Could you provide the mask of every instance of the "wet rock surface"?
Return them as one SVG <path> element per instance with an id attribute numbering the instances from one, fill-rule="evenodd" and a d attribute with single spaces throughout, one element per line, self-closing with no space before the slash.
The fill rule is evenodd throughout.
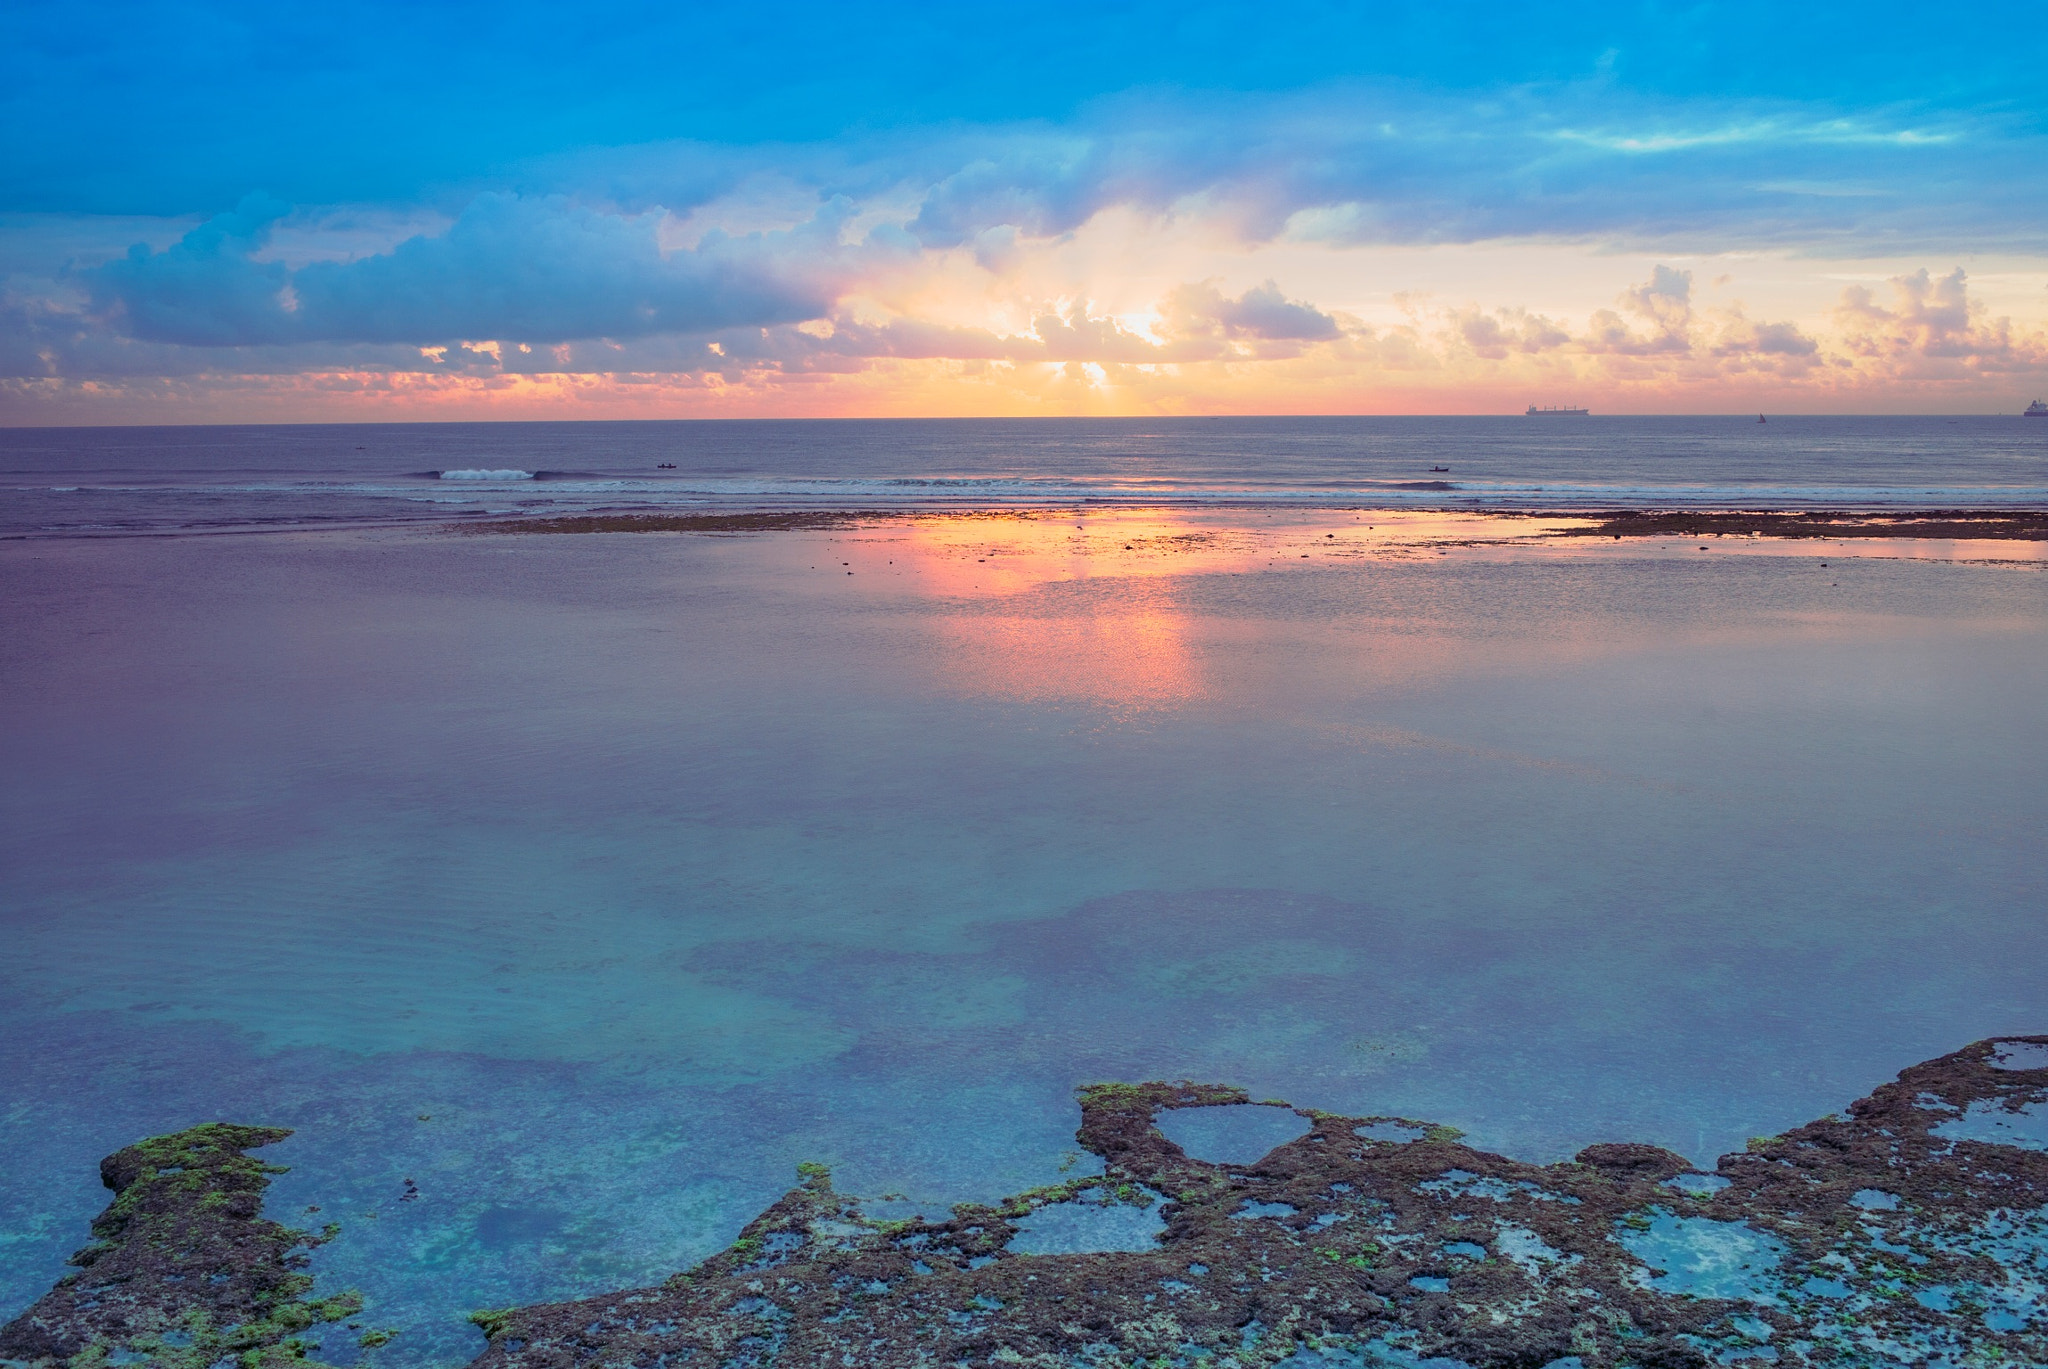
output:
<path id="1" fill-rule="evenodd" d="M 1104 1173 L 932 1220 L 875 1221 L 813 1165 L 724 1252 L 654 1288 L 476 1314 L 489 1342 L 476 1369 L 588 1366 L 950 1365 L 1345 1366 L 1692 1366 L 1756 1360 L 1785 1365 L 2038 1365 L 2048 1360 L 2048 1148 L 2030 1125 L 1970 1128 L 1966 1118 L 2033 1118 L 2048 1099 L 2048 1037 L 1989 1040 L 1912 1068 L 1847 1110 L 1722 1158 L 1711 1177 L 1656 1146 L 1602 1143 L 1559 1165 L 1535 1166 L 1465 1147 L 1451 1129 L 1422 1122 L 1301 1112 L 1310 1130 L 1249 1164 L 1192 1160 L 1156 1124 L 1173 1110 L 1252 1103 L 1236 1088 L 1183 1083 L 1105 1084 L 1081 1090 L 1079 1142 L 1103 1160 Z M 0 1355 L 56 1357 L 165 1324 L 196 1307 L 212 1322 L 268 1316 L 263 1294 L 166 1283 L 153 1253 L 129 1257 L 140 1278 L 133 1314 L 114 1309 L 94 1271 L 134 1244 L 134 1226 L 100 1232 L 103 1252 L 8 1329 Z M 205 1216 L 180 1199 L 176 1217 L 221 1268 L 271 1270 L 298 1306 L 286 1242 L 252 1214 Z M 1056 1204 L 1077 1221 L 1126 1204 L 1153 1220 L 1122 1223 L 1103 1249 L 1022 1240 Z"/>
<path id="2" fill-rule="evenodd" d="M 104 1159 L 102 1181 L 116 1196 L 91 1227 L 93 1242 L 70 1258 L 79 1271 L 68 1275 L 19 1317 L 0 1328 L 0 1363 L 93 1365 L 142 1361 L 172 1369 L 229 1363 L 248 1369 L 307 1364 L 297 1333 L 356 1314 L 362 1304 L 352 1293 L 310 1301 L 311 1277 L 303 1272 L 309 1250 L 332 1234 L 298 1231 L 260 1216 L 263 1193 L 277 1170 L 244 1153 L 289 1137 L 287 1129 L 209 1124 L 134 1144 Z"/>
<path id="3" fill-rule="evenodd" d="M 2048 540 L 2048 514 L 2038 510 L 1942 510 L 1886 515 L 1838 511 L 1777 512 L 1773 511 L 1615 511 L 1590 515 L 1601 520 L 1592 526 L 1572 529 L 1557 535 L 1571 537 L 1751 535 L 1779 538 L 1879 538 Z"/>
<path id="4" fill-rule="evenodd" d="M 1912 1069 L 1848 1110 L 1721 1159 L 1718 1184 L 1674 1185 L 1691 1168 L 1685 1158 L 1648 1145 L 1596 1144 L 1565 1165 L 1533 1166 L 1465 1147 L 1444 1127 L 1385 1128 L 1387 1120 L 1306 1113 L 1312 1129 L 1250 1165 L 1193 1161 L 1156 1127 L 1162 1111 L 1252 1101 L 1236 1089 L 1186 1084 L 1101 1085 L 1082 1091 L 1079 1141 L 1104 1160 L 1105 1175 L 991 1206 L 963 1206 L 946 1222 L 872 1223 L 819 1172 L 750 1225 L 735 1247 L 655 1289 L 492 1314 L 480 1366 L 667 1365 L 1226 1365 L 1407 1363 L 1440 1357 L 1480 1366 L 1698 1365 L 1756 1359 L 1786 1364 L 2038 1364 L 2048 1358 L 2048 1152 L 1939 1134 L 1971 1109 L 2019 1112 L 2048 1093 L 2048 1069 L 2014 1070 L 2027 1038 L 1981 1043 Z M 1006 1248 L 1028 1213 L 1086 1189 L 1096 1201 L 1160 1201 L 1165 1228 L 1155 1250 L 1021 1255 Z M 1412 1138 L 1367 1140 L 1360 1130 Z"/>

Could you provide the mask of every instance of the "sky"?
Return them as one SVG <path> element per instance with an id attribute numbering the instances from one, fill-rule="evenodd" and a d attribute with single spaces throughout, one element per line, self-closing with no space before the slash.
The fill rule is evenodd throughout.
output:
<path id="1" fill-rule="evenodd" d="M 1601 412 L 2014 412 L 2048 389 L 2048 111 L 2037 4 L 1806 3 L 1043 3 L 1030 7 L 770 1 L 747 6 L 483 3 L 303 5 L 212 0 L 44 5 L 8 0 L 0 66 L 0 424 L 845 415 L 1516 412 L 1528 404 L 1588 403 Z"/>

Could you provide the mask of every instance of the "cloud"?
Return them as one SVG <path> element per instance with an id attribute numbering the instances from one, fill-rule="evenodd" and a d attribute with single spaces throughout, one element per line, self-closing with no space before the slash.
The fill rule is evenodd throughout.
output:
<path id="1" fill-rule="evenodd" d="M 2008 318 L 1989 319 L 1980 305 L 1969 298 L 1966 271 L 1958 266 L 1944 276 L 1934 277 L 1926 268 L 1890 279 L 1894 297 L 1891 309 L 1878 304 L 1868 287 L 1846 287 L 1833 316 L 1846 348 L 1855 355 L 1922 370 L 1928 364 L 1984 370 L 2028 369 L 2048 364 L 2048 337 L 2021 334 Z"/>
<path id="2" fill-rule="evenodd" d="M 1454 335 L 1473 355 L 1488 360 L 1504 360 L 1514 353 L 1533 355 L 1562 348 L 1572 343 L 1572 336 L 1563 326 L 1544 316 L 1519 308 L 1504 308 L 1489 312 L 1473 309 L 1452 312 L 1451 322 Z"/>
<path id="3" fill-rule="evenodd" d="M 300 414 L 332 416 L 349 393 L 376 405 L 506 403 L 508 416 L 565 411 L 654 413 L 644 406 L 672 402 L 688 411 L 773 412 L 783 403 L 834 413 L 832 396 L 857 396 L 863 412 L 1111 411 L 1149 406 L 1307 411 L 1357 408 L 1394 393 L 1403 411 L 1461 410 L 1563 393 L 1607 407 L 1718 407 L 1737 394 L 1749 405 L 1911 407 L 1937 397 L 2006 397 L 1998 387 L 2020 373 L 2048 373 L 2048 337 L 1987 313 L 1970 297 L 1963 273 L 1919 271 L 1893 278 L 1888 300 L 1852 286 L 1823 329 L 1698 299 L 1691 270 L 1659 263 L 1577 324 L 1518 306 L 1448 308 L 1408 296 L 1406 322 L 1378 327 L 1287 293 L 1273 280 L 1227 295 L 1213 278 L 1166 287 L 1151 309 L 1114 315 L 1084 300 L 1009 304 L 1015 330 L 946 322 L 862 300 L 794 321 L 750 319 L 694 329 L 540 341 L 485 334 L 420 343 L 282 340 L 197 346 L 119 335 L 93 299 L 0 294 L 0 411 L 21 417 L 115 412 L 189 414 L 205 403 L 301 404 Z M 261 244 L 267 207 L 253 206 L 142 260 L 175 262 L 188 274 L 236 264 L 278 294 L 306 279 L 302 270 L 277 275 Z M 872 241 L 834 247 L 857 278 Z M 283 306 L 253 291 L 262 318 Z M 261 333 L 230 317 L 228 335 Z"/>
<path id="4" fill-rule="evenodd" d="M 2048 140 L 2023 121 L 1969 111 L 1839 110 L 1782 101 L 1648 98 L 1591 80 L 1469 94 L 1379 82 L 1343 83 L 1304 93 L 1226 96 L 1127 95 L 1097 102 L 1061 126 L 992 127 L 956 134 L 926 148 L 924 195 L 908 229 L 929 247 L 955 247 L 1004 226 L 1038 238 L 1068 234 L 1112 207 L 1165 216 L 1200 213 L 1232 224 L 1248 242 L 1285 236 L 1337 243 L 1450 243 L 1537 235 L 1719 250 L 1734 244 L 1844 244 L 2048 246 L 2048 193 L 2028 167 L 2048 150 Z"/>
<path id="5" fill-rule="evenodd" d="M 1583 330 L 1575 333 L 1564 323 L 1517 307 L 1485 310 L 1473 307 L 1435 311 L 1435 335 L 1440 346 L 1487 362 L 1504 363 L 1523 358 L 1595 357 L 1610 368 L 1623 368 L 1638 381 L 1660 375 L 1698 377 L 1768 371 L 1780 375 L 1798 374 L 1820 363 L 1821 344 L 1790 321 L 1752 321 L 1739 305 L 1702 311 L 1694 306 L 1692 272 L 1657 263 L 1647 279 L 1620 292 L 1615 308 L 1593 310 Z M 1418 307 L 1417 317 L 1428 319 L 1430 310 Z"/>
<path id="6" fill-rule="evenodd" d="M 738 325 L 769 326 L 826 313 L 851 256 L 837 238 L 844 207 L 830 205 L 795 229 L 736 237 L 711 232 L 692 249 L 665 251 L 659 240 L 659 215 L 606 212 L 556 196 L 534 198 L 494 193 L 477 196 L 444 233 L 409 237 L 388 251 L 347 261 L 312 261 L 293 269 L 260 255 L 287 206 L 255 197 L 197 227 L 164 251 L 138 246 L 123 257 L 81 273 L 98 309 L 136 339 L 197 346 L 322 342 L 433 344 L 452 338 L 513 337 L 532 342 L 696 332 Z"/>
<path id="7" fill-rule="evenodd" d="M 1233 299 L 1227 298 L 1210 282 L 1181 286 L 1162 303 L 1161 312 L 1174 335 L 1185 337 L 1218 336 L 1233 339 L 1302 342 L 1327 341 L 1338 337 L 1342 330 L 1336 319 L 1305 302 L 1288 300 L 1271 279 Z"/>
<path id="8" fill-rule="evenodd" d="M 1790 322 L 1760 323 L 1751 321 L 1739 309 L 1730 311 L 1719 336 L 1712 345 L 1714 355 L 1727 357 L 1748 356 L 1799 359 L 1813 358 L 1820 352 L 1820 344 Z"/>
<path id="9" fill-rule="evenodd" d="M 290 207 L 260 195 L 250 195 L 233 210 L 210 219 L 161 252 L 137 243 L 127 255 L 85 275 L 100 309 L 119 308 L 129 335 L 147 340 L 210 346 L 289 340 L 292 336 L 285 308 L 290 272 L 280 263 L 255 261 L 254 254 L 267 242 L 273 225 Z"/>
<path id="10" fill-rule="evenodd" d="M 1692 273 L 1658 264 L 1648 281 L 1624 291 L 1618 301 L 1623 311 L 1647 326 L 1641 332 L 1615 310 L 1601 310 L 1592 315 L 1585 350 L 1620 356 L 1684 355 L 1692 350 L 1693 312 L 1691 302 Z"/>

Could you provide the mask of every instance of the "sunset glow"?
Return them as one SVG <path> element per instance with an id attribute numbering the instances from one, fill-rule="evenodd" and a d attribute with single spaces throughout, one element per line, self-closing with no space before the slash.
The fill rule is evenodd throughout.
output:
<path id="1" fill-rule="evenodd" d="M 765 32 L 734 20 L 602 12 L 576 31 L 454 5 L 432 23 L 356 15 L 346 29 L 221 2 L 190 23 L 140 5 L 99 26 L 106 61 L 87 61 L 54 11 L 12 45 L 0 329 L 0 421 L 19 423 L 487 418 L 1518 412 L 1529 403 L 1582 403 L 1602 412 L 2014 412 L 2048 384 L 2048 279 L 2037 72 L 2005 40 L 2028 16 L 1977 6 L 1933 36 L 1910 18 L 1720 7 L 1682 18 L 1598 5 L 1538 36 L 1495 6 L 1450 7 L 1429 20 L 1290 4 L 1247 26 L 1230 10 L 1039 11 L 1002 33 L 802 9 Z M 191 94 L 233 88 L 232 118 Z M 1830 55 L 1810 64 L 1788 32 Z M 275 62 L 251 76 L 248 43 Z"/>

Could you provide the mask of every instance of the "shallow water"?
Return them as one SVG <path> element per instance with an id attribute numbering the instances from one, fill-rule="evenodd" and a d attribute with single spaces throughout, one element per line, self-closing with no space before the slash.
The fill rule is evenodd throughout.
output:
<path id="1" fill-rule="evenodd" d="M 7 594 L 0 655 L 5 957 L 0 959 L 0 1314 L 11 1315 L 56 1278 L 103 1199 L 93 1166 L 125 1141 L 213 1117 L 295 1126 L 271 1210 L 344 1225 L 316 1262 L 324 1287 L 362 1286 L 371 1324 L 405 1327 L 379 1363 L 459 1361 L 483 1343 L 462 1312 L 654 1280 L 723 1245 L 811 1159 L 849 1191 L 940 1204 L 1069 1178 L 1076 1083 L 1158 1077 L 1230 1082 L 1301 1106 L 1453 1123 L 1477 1145 L 1553 1160 L 1597 1139 L 1654 1141 L 1700 1162 L 1840 1106 L 1905 1065 L 1978 1037 L 2043 1029 L 2039 756 L 2048 742 L 2048 583 L 2034 567 L 1913 543 L 1864 558 L 1756 543 L 1724 557 L 1661 542 L 1561 548 L 1366 545 L 1341 515 L 1092 514 L 1086 527 L 984 519 L 767 536 L 462 537 L 421 530 L 0 544 Z"/>
<path id="2" fill-rule="evenodd" d="M 1132 1196 L 1132 1201 L 1121 1201 L 1098 1190 L 1087 1190 L 1072 1199 L 1039 1207 L 1016 1223 L 1018 1233 L 1004 1246 L 1007 1252 L 1028 1255 L 1150 1250 L 1156 1247 L 1166 1227 L 1161 1210 L 1164 1196 L 1147 1190 Z"/>
<path id="3" fill-rule="evenodd" d="M 1156 1128 L 1191 1158 L 1218 1164 L 1249 1165 L 1257 1163 L 1276 1147 L 1299 1138 L 1310 1130 L 1309 1120 L 1285 1109 L 1252 1105 L 1225 1105 L 1171 1109 L 1158 1116 Z"/>
<path id="4" fill-rule="evenodd" d="M 1789 1249 L 1782 1240 L 1743 1223 L 1655 1212 L 1640 1230 L 1625 1228 L 1617 1234 L 1622 1246 L 1650 1267 L 1642 1279 L 1648 1287 L 1702 1298 L 1739 1300 L 1776 1305 L 1781 1281 L 1777 1273 Z"/>

